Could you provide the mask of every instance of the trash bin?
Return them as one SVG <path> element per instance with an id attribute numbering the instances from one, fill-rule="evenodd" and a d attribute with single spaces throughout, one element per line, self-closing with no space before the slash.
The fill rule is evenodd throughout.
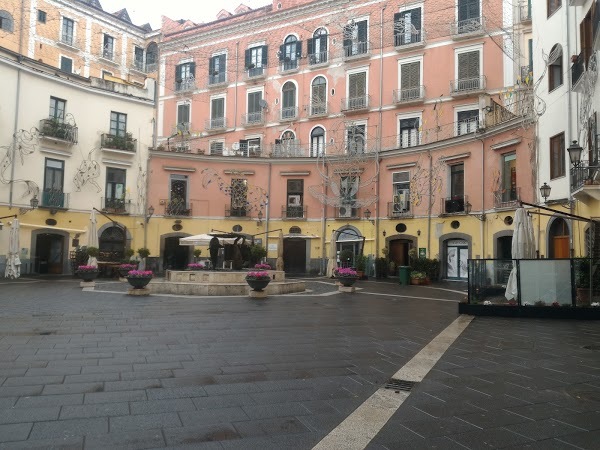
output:
<path id="1" fill-rule="evenodd" d="M 398 270 L 398 274 L 399 284 L 402 285 L 410 285 L 410 266 L 399 266 Z"/>

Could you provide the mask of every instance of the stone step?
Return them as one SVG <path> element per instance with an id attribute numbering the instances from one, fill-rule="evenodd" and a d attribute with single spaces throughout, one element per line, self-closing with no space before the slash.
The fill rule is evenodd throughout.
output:
<path id="1" fill-rule="evenodd" d="M 148 286 L 152 293 L 204 296 L 231 296 L 248 295 L 251 289 L 245 281 L 242 283 L 237 282 L 221 283 L 180 282 L 157 279 L 153 279 Z M 276 295 L 303 292 L 305 291 L 305 281 L 271 281 L 265 290 L 268 295 Z"/>

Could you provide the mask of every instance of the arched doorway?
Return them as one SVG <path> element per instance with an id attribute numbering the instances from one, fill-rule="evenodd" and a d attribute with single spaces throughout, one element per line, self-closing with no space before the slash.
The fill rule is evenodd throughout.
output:
<path id="1" fill-rule="evenodd" d="M 124 257 L 124 251 L 126 247 L 126 233 L 123 227 L 113 224 L 100 231 L 99 236 L 99 260 L 116 262 L 121 261 Z"/>
<path id="2" fill-rule="evenodd" d="M 561 218 L 555 218 L 550 224 L 548 232 L 548 257 L 560 259 L 570 257 L 570 232 L 568 222 Z"/>
<path id="3" fill-rule="evenodd" d="M 390 261 L 394 262 L 396 267 L 403 266 L 408 266 L 410 262 L 409 259 L 409 251 L 413 245 L 413 239 L 397 238 L 393 238 L 389 240 L 389 257 Z"/>
<path id="4" fill-rule="evenodd" d="M 307 248 L 307 240 L 302 238 L 285 238 L 283 241 L 284 267 L 285 274 L 306 274 Z"/>
<path id="5" fill-rule="evenodd" d="M 68 258 L 64 247 L 68 245 L 68 237 L 61 234 L 50 232 L 42 232 L 35 235 L 35 271 L 40 274 L 63 274 L 65 262 Z"/>
<path id="6" fill-rule="evenodd" d="M 341 251 L 347 250 L 351 251 L 353 255 L 357 255 L 362 254 L 364 247 L 364 238 L 358 229 L 348 226 L 341 229 L 337 231 L 336 244 L 338 256 Z M 338 259 L 338 266 L 340 263 Z M 352 264 L 354 263 L 352 260 Z"/>
<path id="7" fill-rule="evenodd" d="M 163 266 L 164 270 L 182 270 L 186 269 L 187 265 L 190 261 L 190 246 L 183 246 L 179 244 L 180 237 L 172 236 L 164 238 Z"/>
<path id="8" fill-rule="evenodd" d="M 449 280 L 466 281 L 468 278 L 468 259 L 470 258 L 471 238 L 469 235 L 460 233 L 450 233 L 440 237 L 440 246 L 443 255 L 441 259 L 442 273 L 445 278 Z"/>

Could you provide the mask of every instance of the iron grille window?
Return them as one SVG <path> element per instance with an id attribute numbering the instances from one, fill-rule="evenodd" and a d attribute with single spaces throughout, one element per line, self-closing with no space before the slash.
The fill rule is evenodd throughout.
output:
<path id="1" fill-rule="evenodd" d="M 170 180 L 170 190 L 169 207 L 170 211 L 176 211 L 178 212 L 182 210 L 187 209 L 188 197 L 188 177 L 183 175 L 171 175 Z"/>
<path id="2" fill-rule="evenodd" d="M 111 112 L 110 123 L 110 135 L 116 136 L 125 137 L 126 133 L 127 115 L 122 113 L 116 112 Z"/>
<path id="3" fill-rule="evenodd" d="M 247 180 L 245 179 L 231 179 L 231 210 L 230 212 L 231 216 L 244 217 L 246 216 L 246 209 L 248 204 L 247 199 L 247 191 L 248 193 Z"/>
<path id="4" fill-rule="evenodd" d="M 553 179 L 564 176 L 565 174 L 565 141 L 564 132 L 550 138 L 550 178 Z"/>

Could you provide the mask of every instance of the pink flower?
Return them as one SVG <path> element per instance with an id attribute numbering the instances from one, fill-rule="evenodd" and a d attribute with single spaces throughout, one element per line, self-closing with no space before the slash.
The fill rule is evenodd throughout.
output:
<path id="1" fill-rule="evenodd" d="M 130 271 L 129 271 L 127 276 L 131 278 L 152 278 L 154 272 L 150 271 L 146 271 L 132 270 Z"/>

